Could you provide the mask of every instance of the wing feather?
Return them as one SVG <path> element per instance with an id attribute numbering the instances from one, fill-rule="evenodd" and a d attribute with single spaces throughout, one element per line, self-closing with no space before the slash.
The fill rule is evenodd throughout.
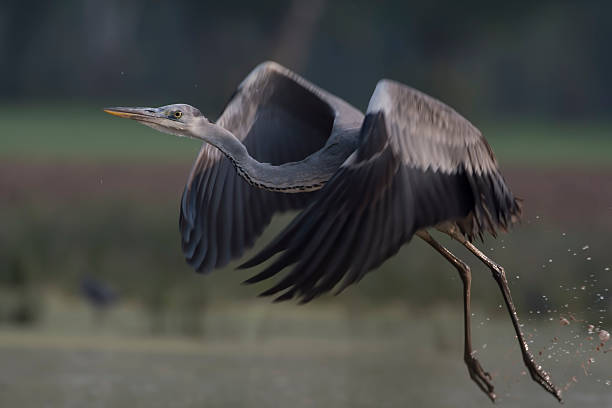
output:
<path id="1" fill-rule="evenodd" d="M 283 253 L 251 282 L 271 277 L 290 265 L 296 265 L 278 284 L 262 294 L 271 295 L 284 291 L 276 300 L 285 300 L 297 297 L 306 302 L 336 287 L 338 292 L 357 282 L 391 256 L 421 228 L 431 227 L 443 222 L 457 222 L 470 239 L 485 232 L 495 233 L 496 229 L 505 229 L 520 213 L 520 207 L 503 180 L 491 148 L 477 129 L 452 109 L 438 101 L 413 89 L 391 81 L 383 80 L 377 85 L 361 129 L 359 146 L 327 183 L 312 203 L 304 210 L 265 248 L 243 266 L 254 266 L 279 253 Z"/>
<path id="2" fill-rule="evenodd" d="M 323 147 L 332 133 L 349 126 L 358 127 L 364 117 L 361 113 L 344 101 L 312 84 L 289 70 L 273 62 L 268 62 L 259 65 L 245 78 L 231 98 L 217 122 L 242 141 L 251 155 L 260 162 L 279 164 L 301 160 Z M 188 263 L 200 272 L 205 273 L 225 265 L 232 259 L 240 257 L 253 243 L 270 221 L 273 213 L 303 208 L 311 201 L 315 193 L 286 194 L 264 191 L 251 186 L 238 176 L 228 159 L 212 146 L 204 144 L 194 164 L 182 196 L 179 226 L 181 233 L 183 251 Z"/>

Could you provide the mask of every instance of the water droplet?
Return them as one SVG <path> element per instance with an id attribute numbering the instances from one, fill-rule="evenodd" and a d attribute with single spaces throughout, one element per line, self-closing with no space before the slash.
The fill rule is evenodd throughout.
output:
<path id="1" fill-rule="evenodd" d="M 604 271 L 610 271 L 610 267 L 606 267 L 605 266 Z"/>
<path id="2" fill-rule="evenodd" d="M 564 232 L 563 231 L 562 236 L 566 236 L 566 233 Z"/>
<path id="3" fill-rule="evenodd" d="M 516 279 L 520 279 L 520 276 L 518 275 L 516 275 Z"/>
<path id="4" fill-rule="evenodd" d="M 608 331 L 604 330 L 600 330 L 599 335 L 599 339 L 603 342 L 607 342 L 610 338 L 610 334 Z"/>
<path id="5" fill-rule="evenodd" d="M 612 381 L 610 380 L 606 380 L 605 383 L 606 386 L 610 386 L 612 383 Z"/>
<path id="6" fill-rule="evenodd" d="M 586 258 L 587 261 L 591 261 L 592 259 L 590 256 Z"/>
<path id="7" fill-rule="evenodd" d="M 582 250 L 588 250 L 590 248 L 589 245 L 586 245 L 582 247 Z"/>
<path id="8" fill-rule="evenodd" d="M 590 324 L 587 327 L 588 334 L 593 334 L 594 325 Z"/>
<path id="9" fill-rule="evenodd" d="M 585 287 L 584 285 L 580 287 L 581 290 L 585 290 L 586 289 L 586 285 Z"/>
<path id="10" fill-rule="evenodd" d="M 551 263 L 554 261 L 552 259 L 548 259 L 548 262 Z"/>
<path id="11" fill-rule="evenodd" d="M 564 317 L 561 317 L 560 320 L 561 325 L 566 326 L 568 326 L 570 324 L 569 320 Z"/>
<path id="12" fill-rule="evenodd" d="M 591 356 L 588 360 L 589 363 L 591 364 L 595 363 L 595 359 L 592 357 Z"/>

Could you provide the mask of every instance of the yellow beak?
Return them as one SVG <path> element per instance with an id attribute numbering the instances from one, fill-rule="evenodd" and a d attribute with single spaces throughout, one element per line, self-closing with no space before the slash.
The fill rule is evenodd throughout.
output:
<path id="1" fill-rule="evenodd" d="M 133 113 L 123 112 L 118 111 L 111 109 L 104 109 L 104 113 L 105 112 L 112 115 L 125 118 L 131 118 L 138 115 Z"/>
<path id="2" fill-rule="evenodd" d="M 118 117 L 131 119 L 143 121 L 151 120 L 158 117 L 157 116 L 154 109 L 148 108 L 141 108 L 119 107 L 109 107 L 102 110 L 107 113 Z"/>

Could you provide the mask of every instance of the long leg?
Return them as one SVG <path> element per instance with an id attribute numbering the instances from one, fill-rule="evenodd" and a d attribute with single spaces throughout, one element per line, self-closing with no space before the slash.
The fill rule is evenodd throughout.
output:
<path id="1" fill-rule="evenodd" d="M 561 391 L 551 382 L 549 374 L 543 370 L 541 366 L 536 364 L 532 355 L 528 350 L 527 343 L 521 330 L 519 324 L 516 310 L 512 300 L 504 269 L 499 265 L 490 259 L 459 232 L 456 227 L 452 226 L 438 229 L 447 234 L 462 244 L 485 264 L 491 271 L 501 291 L 518 339 L 525 365 L 529 371 L 533 380 L 539 384 L 546 390 L 562 402 Z"/>
<path id="2" fill-rule="evenodd" d="M 489 398 L 494 402 L 496 397 L 490 374 L 484 371 L 475 356 L 472 348 L 471 335 L 471 322 L 470 301 L 471 279 L 471 272 L 469 266 L 459 259 L 447 249 L 432 238 L 427 231 L 422 230 L 417 232 L 417 235 L 435 249 L 448 261 L 457 269 L 463 283 L 464 327 L 464 360 L 467 366 L 470 377 Z"/>

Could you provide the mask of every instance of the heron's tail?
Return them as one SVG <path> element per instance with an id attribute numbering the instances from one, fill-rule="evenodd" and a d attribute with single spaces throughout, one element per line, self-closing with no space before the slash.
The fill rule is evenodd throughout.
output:
<path id="1" fill-rule="evenodd" d="M 484 173 L 479 175 L 473 174 L 467 175 L 474 197 L 474 207 L 468 216 L 457 223 L 462 233 L 471 241 L 477 238 L 483 239 L 483 234 L 486 232 L 496 237 L 498 231 L 506 231 L 514 224 L 520 221 L 522 214 L 523 204 L 523 200 L 514 196 L 507 185 L 504 179 L 498 171 L 490 174 Z"/>

